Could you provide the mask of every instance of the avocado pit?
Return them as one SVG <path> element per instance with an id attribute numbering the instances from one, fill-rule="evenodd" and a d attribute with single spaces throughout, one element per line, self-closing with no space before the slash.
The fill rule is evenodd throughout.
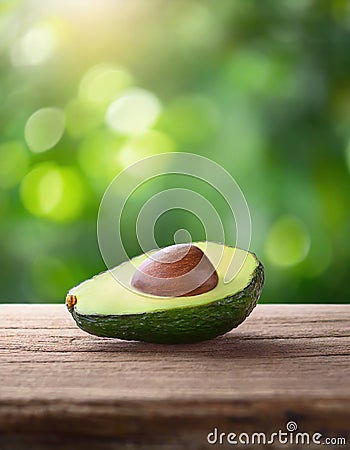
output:
<path id="1" fill-rule="evenodd" d="M 214 267 L 208 258 L 201 249 L 191 244 L 177 244 L 162 249 L 148 257 L 137 269 L 132 278 L 131 283 L 132 287 L 144 293 L 152 295 L 168 297 L 193 296 L 207 292 L 215 288 L 218 283 L 218 275 Z"/>

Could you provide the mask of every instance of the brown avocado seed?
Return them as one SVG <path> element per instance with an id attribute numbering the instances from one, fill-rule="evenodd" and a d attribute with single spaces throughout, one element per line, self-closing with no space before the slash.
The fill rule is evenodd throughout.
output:
<path id="1" fill-rule="evenodd" d="M 148 257 L 137 269 L 132 278 L 131 283 L 132 287 L 144 293 L 159 296 L 174 297 L 198 295 L 209 291 L 216 287 L 218 283 L 218 276 L 214 267 L 206 255 L 197 247 L 191 244 L 177 244 L 162 249 Z"/>

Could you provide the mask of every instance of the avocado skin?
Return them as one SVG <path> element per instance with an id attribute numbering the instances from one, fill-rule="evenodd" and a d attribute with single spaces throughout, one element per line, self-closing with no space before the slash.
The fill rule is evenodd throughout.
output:
<path id="1" fill-rule="evenodd" d="M 253 272 L 250 284 L 243 290 L 231 296 L 200 306 L 175 308 L 174 309 L 137 314 L 117 315 L 84 315 L 77 312 L 75 306 L 69 309 L 78 326 L 84 331 L 97 336 L 162 344 L 180 344 L 193 343 L 208 340 L 224 334 L 242 323 L 255 307 L 260 296 L 264 282 L 264 269 L 261 262 Z"/>

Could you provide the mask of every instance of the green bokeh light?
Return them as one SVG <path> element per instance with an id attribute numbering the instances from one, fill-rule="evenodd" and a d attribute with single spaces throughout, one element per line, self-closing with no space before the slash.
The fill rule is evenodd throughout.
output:
<path id="1" fill-rule="evenodd" d="M 133 84 L 132 76 L 125 70 L 112 63 L 104 63 L 90 68 L 81 80 L 79 88 L 79 95 L 82 100 L 93 104 L 96 106 L 100 106 L 104 107 L 116 98 L 117 98 L 121 91 L 129 87 Z"/>
<path id="2" fill-rule="evenodd" d="M 46 108 L 41 108 L 30 116 L 25 126 L 25 138 L 29 148 L 35 153 L 40 153 L 50 149 L 56 145 L 62 137 L 65 126 L 65 119 L 63 111 L 57 108 L 48 107 Z"/>
<path id="3" fill-rule="evenodd" d="M 146 90 L 133 88 L 123 92 L 109 107 L 106 114 L 106 122 L 109 127 L 116 132 L 122 135 L 134 135 L 142 133 L 146 131 L 154 125 L 161 111 L 161 104 L 157 97 L 152 93 Z"/>
<path id="4" fill-rule="evenodd" d="M 150 130 L 145 133 L 131 138 L 121 147 L 118 157 L 120 164 L 123 169 L 141 159 L 155 154 L 175 151 L 176 147 L 175 142 L 165 134 L 161 132 L 153 130 Z"/>
<path id="5" fill-rule="evenodd" d="M 46 25 L 41 25 L 32 28 L 23 35 L 13 46 L 11 50 L 11 61 L 14 66 L 28 66 L 41 64 L 49 58 L 54 50 L 57 42 L 57 38 L 52 28 Z"/>
<path id="6" fill-rule="evenodd" d="M 310 246 L 310 237 L 305 226 L 298 218 L 290 216 L 282 216 L 273 225 L 267 237 L 265 245 L 265 254 L 269 261 L 274 265 L 278 267 L 286 267 L 293 266 L 299 263 L 307 256 Z"/>
<path id="7" fill-rule="evenodd" d="M 53 163 L 42 163 L 33 168 L 26 176 L 23 180 L 21 186 L 21 197 L 24 205 L 30 213 L 40 217 L 46 217 L 56 221 L 69 221 L 74 219 L 81 214 L 84 198 L 84 187 L 81 178 L 75 169 L 71 167 L 60 167 Z"/>

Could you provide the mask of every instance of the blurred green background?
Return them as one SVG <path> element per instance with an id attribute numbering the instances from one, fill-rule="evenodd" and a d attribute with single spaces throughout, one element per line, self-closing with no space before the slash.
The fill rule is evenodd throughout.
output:
<path id="1" fill-rule="evenodd" d="M 143 157 L 163 152 L 186 151 L 209 157 L 225 167 L 236 179 L 245 195 L 251 211 L 253 227 L 252 247 L 266 266 L 266 285 L 262 298 L 264 302 L 347 302 L 350 296 L 349 270 L 350 264 L 350 3 L 346 1 L 279 0 L 275 1 L 223 0 L 219 2 L 183 0 L 113 0 L 0 1 L 0 266 L 0 302 L 62 302 L 69 288 L 105 268 L 97 245 L 96 218 L 101 197 L 111 180 L 125 167 Z M 159 246 L 171 243 L 170 235 L 179 228 L 187 228 L 195 239 L 201 239 L 203 230 L 192 215 L 175 211 L 164 216 L 156 228 Z M 132 233 L 125 235 L 130 256 L 139 252 Z M 207 192 L 207 197 L 214 201 L 215 193 Z"/>

